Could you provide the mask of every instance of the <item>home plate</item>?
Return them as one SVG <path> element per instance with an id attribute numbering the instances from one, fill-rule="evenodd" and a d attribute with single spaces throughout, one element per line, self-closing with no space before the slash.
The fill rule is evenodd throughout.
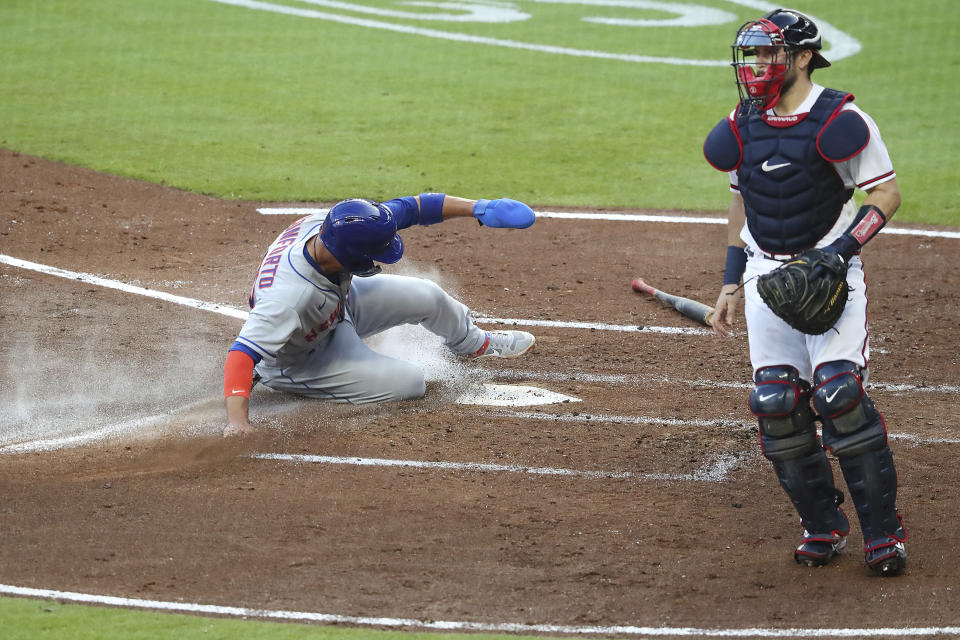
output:
<path id="1" fill-rule="evenodd" d="M 579 398 L 562 394 L 531 386 L 486 383 L 479 387 L 475 387 L 463 394 L 455 401 L 460 404 L 496 406 L 525 406 L 551 404 L 570 402 L 582 402 Z"/>

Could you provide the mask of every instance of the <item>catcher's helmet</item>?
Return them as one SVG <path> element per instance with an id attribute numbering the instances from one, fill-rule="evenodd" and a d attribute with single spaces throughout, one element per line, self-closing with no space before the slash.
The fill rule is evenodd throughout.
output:
<path id="1" fill-rule="evenodd" d="M 738 89 L 743 103 L 764 110 L 776 105 L 794 53 L 803 49 L 809 49 L 813 55 L 810 62 L 810 69 L 830 66 L 829 62 L 819 53 L 822 43 L 819 27 L 808 17 L 792 9 L 777 9 L 758 20 L 750 21 L 740 26 L 733 46 L 733 66 L 735 70 Z M 759 49 L 768 49 L 768 57 L 762 60 L 757 57 Z"/>
<path id="2" fill-rule="evenodd" d="M 781 30 L 787 45 L 795 49 L 810 49 L 813 55 L 810 64 L 812 69 L 828 67 L 832 64 L 824 58 L 820 52 L 822 48 L 822 40 L 819 28 L 811 18 L 797 11 L 790 9 L 777 9 L 767 14 L 764 18 L 776 24 Z"/>
<path id="3" fill-rule="evenodd" d="M 374 261 L 391 264 L 399 261 L 403 252 L 403 243 L 397 232 L 397 223 L 390 209 L 381 203 L 364 199 L 351 199 L 340 202 L 331 208 L 320 230 L 320 240 L 323 245 L 345 270 L 357 276 L 369 276 L 380 272 L 380 267 Z"/>

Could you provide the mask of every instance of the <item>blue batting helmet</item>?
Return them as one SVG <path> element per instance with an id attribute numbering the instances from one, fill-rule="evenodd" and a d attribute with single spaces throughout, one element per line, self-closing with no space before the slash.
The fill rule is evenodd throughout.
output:
<path id="1" fill-rule="evenodd" d="M 340 202 L 331 208 L 321 228 L 320 240 L 323 245 L 345 270 L 359 276 L 373 275 L 381 271 L 374 261 L 390 264 L 397 262 L 403 254 L 403 243 L 397 232 L 397 223 L 390 209 L 381 203 L 364 199 L 348 199 Z"/>

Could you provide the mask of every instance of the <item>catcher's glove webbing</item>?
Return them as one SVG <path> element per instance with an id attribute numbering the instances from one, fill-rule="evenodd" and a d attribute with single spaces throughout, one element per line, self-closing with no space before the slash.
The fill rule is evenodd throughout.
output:
<path id="1" fill-rule="evenodd" d="M 820 249 L 811 249 L 774 270 L 759 277 L 757 287 L 759 295 L 773 312 L 795 329 L 805 334 L 816 335 L 824 333 L 833 327 L 839 319 L 846 304 L 849 290 L 846 280 L 847 263 L 835 253 L 824 251 Z"/>

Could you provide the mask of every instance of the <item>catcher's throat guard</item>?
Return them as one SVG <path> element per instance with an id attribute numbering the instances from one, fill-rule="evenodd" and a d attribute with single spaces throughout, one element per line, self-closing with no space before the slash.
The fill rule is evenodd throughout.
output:
<path id="1" fill-rule="evenodd" d="M 820 249 L 811 249 L 770 272 L 759 277 L 757 281 L 758 294 L 771 311 L 796 330 L 809 335 L 820 335 L 834 327 L 842 315 L 848 298 L 849 288 L 846 280 L 847 264 L 838 254 Z"/>

